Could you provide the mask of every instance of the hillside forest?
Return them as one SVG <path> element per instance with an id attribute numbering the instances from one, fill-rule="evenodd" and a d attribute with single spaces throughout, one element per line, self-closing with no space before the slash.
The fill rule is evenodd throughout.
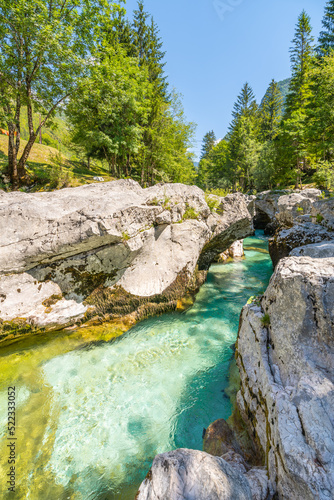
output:
<path id="1" fill-rule="evenodd" d="M 129 17 L 122 3 L 112 3 L 106 0 L 69 0 L 65 3 L 51 0 L 36 0 L 32 5 L 23 0 L 2 0 L 0 7 L 0 130 L 0 187 L 7 190 L 14 189 L 28 190 L 53 189 L 93 181 L 97 174 L 105 180 L 131 178 L 146 186 L 161 182 L 179 182 L 196 185 L 210 192 L 252 192 L 285 187 L 298 187 L 312 183 L 328 191 L 334 186 L 334 0 L 327 2 L 323 19 L 323 27 L 318 39 L 314 40 L 310 18 L 304 10 L 299 16 L 290 49 L 291 75 L 282 82 L 271 81 L 263 99 L 258 104 L 250 83 L 245 83 L 236 99 L 228 132 L 223 139 L 218 140 L 213 130 L 204 135 L 199 165 L 195 165 L 193 152 L 195 124 L 187 121 L 182 104 L 182 98 L 170 84 L 165 71 L 166 55 L 157 25 L 140 0 L 136 9 Z"/>

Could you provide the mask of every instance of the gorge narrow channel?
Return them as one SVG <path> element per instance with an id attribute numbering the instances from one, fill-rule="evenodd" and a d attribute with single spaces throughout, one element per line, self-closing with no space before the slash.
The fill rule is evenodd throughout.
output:
<path id="1" fill-rule="evenodd" d="M 272 272 L 272 265 L 267 250 L 267 240 L 258 231 L 256 236 L 245 240 L 245 259 L 211 266 L 207 281 L 198 294 L 194 306 L 183 314 L 168 314 L 141 322 L 124 335 L 113 341 L 89 343 L 61 336 L 36 344 L 23 342 L 1 351 L 0 395 L 1 415 L 6 415 L 7 386 L 15 386 L 17 395 L 17 491 L 11 498 L 38 500 L 100 500 L 105 499 L 132 500 L 155 455 L 180 447 L 202 449 L 202 430 L 218 418 L 229 418 L 232 409 L 230 401 L 224 390 L 228 387 L 229 365 L 234 352 L 230 348 L 236 341 L 240 311 L 249 298 L 265 291 Z M 0 451 L 2 472 L 7 469 L 6 420 L 1 422 Z M 6 491 L 6 477 L 1 473 L 0 491 Z"/>

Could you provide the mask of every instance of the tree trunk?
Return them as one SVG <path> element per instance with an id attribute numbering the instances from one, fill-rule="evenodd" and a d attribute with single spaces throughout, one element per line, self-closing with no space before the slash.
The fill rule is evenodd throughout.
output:
<path id="1" fill-rule="evenodd" d="M 8 168 L 11 181 L 13 189 L 16 190 L 19 186 L 19 180 L 17 164 L 17 157 L 16 148 L 14 144 L 15 131 L 15 127 L 13 123 L 8 123 L 8 129 L 9 133 L 8 142 Z"/>
<path id="2" fill-rule="evenodd" d="M 37 133 L 34 134 L 34 135 L 29 138 L 28 142 L 25 147 L 22 155 L 19 161 L 18 166 L 18 175 L 20 183 L 25 177 L 26 175 L 25 165 L 37 137 Z"/>

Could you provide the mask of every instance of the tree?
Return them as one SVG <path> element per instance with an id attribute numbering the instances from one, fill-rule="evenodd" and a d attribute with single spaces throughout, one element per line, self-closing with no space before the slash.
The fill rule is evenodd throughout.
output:
<path id="1" fill-rule="evenodd" d="M 328 55 L 330 51 L 334 49 L 334 0 L 327 1 L 325 8 L 325 13 L 322 22 L 323 29 L 320 33 L 318 42 L 320 43 L 317 48 L 317 52 L 320 57 L 323 57 L 324 55 Z"/>
<path id="2" fill-rule="evenodd" d="M 234 105 L 232 114 L 233 119 L 230 125 L 228 134 L 229 146 L 229 155 L 234 171 L 234 184 L 236 190 L 239 186 L 243 190 L 249 189 L 252 184 L 252 172 L 256 165 L 259 153 L 260 147 L 258 140 L 258 109 L 252 89 L 247 82 L 243 87 Z"/>
<path id="3" fill-rule="evenodd" d="M 9 131 L 8 152 L 8 166 L 13 186 L 17 187 L 25 176 L 25 165 L 40 130 L 54 115 L 56 110 L 75 90 L 81 77 L 87 73 L 91 56 L 94 51 L 94 42 L 102 17 L 111 13 L 107 0 L 68 0 L 64 2 L 49 0 L 36 0 L 32 3 L 22 0 L 2 0 L 0 7 L 0 37 L 1 41 L 0 64 L 0 89 L 2 113 L 2 121 L 6 122 Z M 29 138 L 19 161 L 18 154 L 20 143 L 20 124 L 23 107 L 26 109 L 29 128 Z M 42 118 L 38 127 L 34 129 L 33 120 L 33 112 L 39 112 Z"/>
<path id="4" fill-rule="evenodd" d="M 328 55 L 323 57 L 320 64 L 315 65 L 310 75 L 311 82 L 312 96 L 307 111 L 307 124 L 308 140 L 311 144 L 312 152 L 316 160 L 329 161 L 334 161 L 334 117 L 333 113 L 334 105 L 334 51 Z"/>
<path id="5" fill-rule="evenodd" d="M 213 130 L 212 130 L 205 134 L 205 135 L 202 142 L 201 157 L 201 159 L 206 158 L 207 158 L 209 154 L 215 145 L 216 143 L 216 136 Z"/>
<path id="6" fill-rule="evenodd" d="M 106 52 L 101 63 L 92 68 L 90 77 L 84 81 L 70 101 L 67 107 L 67 114 L 72 127 L 72 139 L 77 144 L 81 144 L 86 150 L 87 157 L 97 158 L 106 160 L 113 177 L 126 177 L 132 174 L 131 157 L 138 154 L 142 144 L 144 126 L 147 122 L 150 110 L 149 105 L 150 85 L 147 79 L 147 70 L 138 66 L 136 59 L 127 57 L 121 50 L 115 51 L 110 47 Z"/>
<path id="7" fill-rule="evenodd" d="M 314 48 L 313 43 L 312 30 L 309 17 L 304 10 L 299 17 L 296 27 L 295 36 L 292 42 L 292 46 L 290 50 L 291 58 L 292 76 L 287 97 L 283 124 L 281 133 L 283 142 L 287 151 L 287 156 L 291 158 L 296 176 L 296 185 L 302 185 L 302 173 L 308 169 L 307 119 L 307 110 L 312 94 L 311 87 L 310 74 L 313 64 Z"/>
<path id="8" fill-rule="evenodd" d="M 277 82 L 273 79 L 270 84 L 267 90 L 260 107 L 261 136 L 263 140 L 271 140 L 271 141 L 277 137 L 280 123 L 282 118 L 282 112 L 283 100 L 282 95 L 279 89 Z"/>

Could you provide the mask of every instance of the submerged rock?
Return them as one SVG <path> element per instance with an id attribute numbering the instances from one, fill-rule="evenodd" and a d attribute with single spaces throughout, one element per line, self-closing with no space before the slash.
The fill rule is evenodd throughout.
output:
<path id="1" fill-rule="evenodd" d="M 266 457 L 266 463 L 272 487 L 277 490 L 279 499 L 313 499 L 328 500 L 333 498 L 334 482 L 334 418 L 334 343 L 333 339 L 334 305 L 334 258 L 289 257 L 280 261 L 260 305 L 245 305 L 241 317 L 236 356 L 241 378 L 241 388 L 237 397 L 238 408 L 251 433 L 262 447 Z"/>
<path id="2" fill-rule="evenodd" d="M 222 198 L 217 197 L 214 210 L 209 210 L 203 191 L 197 187 L 178 184 L 157 185 L 143 190 L 139 184 L 130 179 L 105 183 L 86 185 L 81 187 L 33 194 L 18 192 L 0 193 L 0 320 L 5 324 L 20 317 L 29 325 L 57 328 L 73 323 L 96 319 L 112 319 L 136 312 L 137 319 L 176 308 L 178 300 L 186 294 L 195 292 L 205 279 L 208 268 L 218 255 L 239 240 L 251 234 L 253 229 L 251 216 L 248 211 L 249 198 L 238 193 Z M 21 292 L 8 292 L 8 280 L 25 283 Z M 59 299 L 45 306 L 45 301 L 53 296 Z M 4 329 L 10 332 L 10 324 Z"/>
<path id="3" fill-rule="evenodd" d="M 152 467 L 139 489 L 136 500 L 230 500 L 265 500 L 269 493 L 268 482 L 265 471 L 259 468 L 246 472 L 242 464 L 231 457 L 231 464 L 220 457 L 214 457 L 204 452 L 194 450 L 181 449 L 155 456 Z"/>

